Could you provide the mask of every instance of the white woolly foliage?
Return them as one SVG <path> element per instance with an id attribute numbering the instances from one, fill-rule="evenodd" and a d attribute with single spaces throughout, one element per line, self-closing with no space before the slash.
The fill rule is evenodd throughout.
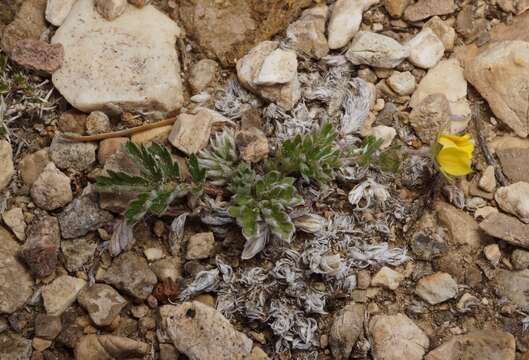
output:
<path id="1" fill-rule="evenodd" d="M 394 266 L 398 266 L 409 260 L 406 249 L 396 248 L 389 249 L 389 243 L 382 243 L 378 244 L 361 244 L 350 249 L 348 255 L 348 262 L 353 266 L 359 268 L 365 268 L 371 265 L 381 265 L 388 264 Z"/>
<path id="2" fill-rule="evenodd" d="M 378 183 L 372 179 L 368 179 L 363 182 L 355 186 L 349 193 L 348 198 L 350 204 L 354 206 L 356 211 L 364 211 L 373 208 L 384 208 L 386 203 L 390 198 L 391 195 L 384 185 Z M 366 203 L 362 207 L 362 202 Z"/>
<path id="3" fill-rule="evenodd" d="M 215 102 L 215 107 L 218 112 L 231 119 L 235 119 L 240 118 L 243 108 L 245 104 L 256 103 L 253 105 L 257 105 L 258 101 L 254 96 L 243 88 L 237 80 L 231 80 L 228 84 L 227 88 L 225 89 L 223 97 Z"/>
<path id="4" fill-rule="evenodd" d="M 343 114 L 340 121 L 341 131 L 344 134 L 350 134 L 354 132 L 358 132 L 362 127 L 369 115 L 369 112 L 374 103 L 375 95 L 372 85 L 359 78 L 353 78 L 349 84 L 352 91 L 348 91 L 342 105 L 343 109 Z"/>
<path id="5" fill-rule="evenodd" d="M 269 124 L 269 126 L 274 128 L 275 130 L 273 142 L 279 144 L 298 135 L 302 135 L 310 133 L 318 127 L 318 122 L 308 110 L 306 106 L 303 102 L 299 102 L 292 111 L 292 114 L 289 114 L 273 103 L 266 107 L 263 113 L 264 118 Z"/>
<path id="6" fill-rule="evenodd" d="M 206 169 L 209 182 L 213 185 L 218 186 L 223 186 L 233 175 L 236 170 L 236 164 L 239 159 L 235 143 L 235 136 L 234 131 L 230 129 L 227 129 L 219 133 L 216 133 L 214 138 L 210 142 L 210 147 L 207 148 L 199 152 L 198 161 L 201 167 Z"/>

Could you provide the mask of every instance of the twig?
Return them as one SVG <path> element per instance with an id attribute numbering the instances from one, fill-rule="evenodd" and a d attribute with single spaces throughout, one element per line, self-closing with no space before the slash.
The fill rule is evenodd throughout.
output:
<path id="1" fill-rule="evenodd" d="M 173 117 L 158 122 L 146 124 L 139 126 L 131 128 L 118 131 L 105 133 L 94 135 L 86 136 L 82 136 L 67 134 L 63 134 L 63 138 L 70 141 L 81 142 L 87 142 L 98 141 L 111 138 L 120 137 L 125 137 L 129 136 L 148 130 L 165 126 L 170 125 L 174 123 L 177 117 Z"/>

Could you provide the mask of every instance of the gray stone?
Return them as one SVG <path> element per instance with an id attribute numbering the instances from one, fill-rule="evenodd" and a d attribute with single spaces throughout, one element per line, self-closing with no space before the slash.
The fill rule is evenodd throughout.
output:
<path id="1" fill-rule="evenodd" d="M 25 39 L 17 42 L 13 50 L 12 51 L 11 58 L 20 65 L 31 70 L 44 74 L 51 74 L 60 68 L 62 65 L 64 57 L 64 50 L 61 44 L 57 44 L 51 45 L 44 41 L 32 39 Z"/>
<path id="2" fill-rule="evenodd" d="M 415 291 L 420 297 L 431 305 L 435 305 L 450 299 L 454 298 L 457 294 L 458 289 L 456 281 L 447 273 L 438 272 L 421 278 L 418 282 Z"/>
<path id="3" fill-rule="evenodd" d="M 440 93 L 435 93 L 424 98 L 421 103 L 414 107 L 409 116 L 409 122 L 421 140 L 427 144 L 433 144 L 441 130 L 450 120 L 451 114 L 450 109 L 450 105 L 445 95 Z"/>
<path id="4" fill-rule="evenodd" d="M 0 140 L 0 167 L 2 170 L 0 173 L 0 192 L 8 186 L 15 173 L 12 155 L 12 149 L 10 144 L 5 140 Z"/>
<path id="5" fill-rule="evenodd" d="M 13 208 L 4 212 L 2 215 L 2 219 L 4 222 L 11 230 L 20 241 L 24 241 L 26 238 L 25 229 L 26 231 L 26 225 L 23 212 L 21 208 Z"/>
<path id="6" fill-rule="evenodd" d="M 520 181 L 529 182 L 529 149 L 523 148 L 514 148 L 507 148 L 497 149 L 496 154 L 497 154 L 504 173 L 511 182 L 518 182 Z"/>
<path id="7" fill-rule="evenodd" d="M 150 269 L 145 258 L 135 255 L 131 252 L 126 252 L 114 259 L 111 266 L 102 277 L 102 281 L 119 289 L 140 300 L 144 300 L 150 295 L 157 280 L 156 276 Z"/>
<path id="8" fill-rule="evenodd" d="M 24 338 L 17 334 L 8 332 L 9 333 L 0 334 L 0 359 L 4 360 L 30 360 L 32 352 L 31 340 Z"/>
<path id="9" fill-rule="evenodd" d="M 440 237 L 434 235 L 430 236 L 422 232 L 419 232 L 414 235 L 410 244 L 411 249 L 414 254 L 418 258 L 422 260 L 430 260 L 434 257 L 438 256 L 444 253 L 448 250 L 448 246 L 444 240 Z"/>
<path id="10" fill-rule="evenodd" d="M 80 292 L 77 300 L 80 305 L 85 308 L 93 322 L 98 326 L 109 326 L 115 318 L 127 304 L 127 300 L 124 298 L 115 290 L 110 286 L 103 284 L 94 284 Z"/>
<path id="11" fill-rule="evenodd" d="M 510 271 L 498 268 L 492 281 L 492 284 L 499 296 L 505 297 L 513 304 L 519 307 L 524 311 L 529 310 L 529 270 L 515 271 Z"/>
<path id="12" fill-rule="evenodd" d="M 93 164 L 96 162 L 96 154 L 97 144 L 86 142 L 73 142 L 62 140 L 60 134 L 57 134 L 54 138 L 49 148 L 50 156 L 52 160 L 59 169 L 71 169 L 81 171 L 88 169 Z"/>
<path id="13" fill-rule="evenodd" d="M 173 126 L 169 135 L 168 140 L 173 146 L 187 154 L 194 154 L 206 147 L 209 141 L 211 131 L 211 127 L 215 119 L 214 116 L 215 112 L 207 109 L 203 109 L 194 114 L 180 114 L 177 118 Z"/>
<path id="14" fill-rule="evenodd" d="M 73 272 L 77 271 L 82 269 L 83 265 L 87 263 L 93 256 L 97 247 L 97 243 L 89 240 L 86 238 L 77 238 L 79 239 L 67 240 L 63 240 L 61 243 L 61 248 L 65 261 L 65 266 L 68 271 Z"/>
<path id="15" fill-rule="evenodd" d="M 46 0 L 25 0 L 16 15 L 15 19 L 10 24 L 5 27 L 0 40 L 3 49 L 8 55 L 14 49 L 18 41 L 25 39 L 31 39 L 38 40 L 47 28 L 46 21 L 44 16 L 46 5 Z"/>
<path id="16" fill-rule="evenodd" d="M 199 93 L 209 86 L 214 79 L 219 69 L 219 66 L 216 61 L 209 59 L 202 59 L 195 64 L 191 67 L 189 76 L 188 81 L 195 94 L 196 93 Z"/>
<path id="17" fill-rule="evenodd" d="M 436 15 L 445 15 L 453 13 L 456 9 L 455 5 L 454 0 L 418 0 L 415 4 L 408 6 L 404 13 L 405 19 L 413 22 L 423 20 Z"/>
<path id="18" fill-rule="evenodd" d="M 35 318 L 35 336 L 45 339 L 50 340 L 54 340 L 58 336 L 62 329 L 62 324 L 60 316 L 54 316 L 46 314 L 37 314 Z"/>
<path id="19" fill-rule="evenodd" d="M 99 134 L 112 131 L 109 117 L 104 113 L 100 111 L 95 111 L 90 113 L 86 119 L 86 131 L 88 135 L 92 135 Z M 106 140 L 112 140 L 111 138 Z"/>
<path id="20" fill-rule="evenodd" d="M 46 20 L 52 24 L 56 26 L 61 26 L 69 14 L 72 8 L 76 1 L 77 0 L 47 0 L 46 13 L 45 11 Z"/>
<path id="21" fill-rule="evenodd" d="M 337 360 L 348 360 L 358 339 L 364 332 L 365 305 L 361 304 L 350 303 L 335 314 L 329 335 L 329 343 L 333 357 Z"/>
<path id="22" fill-rule="evenodd" d="M 107 110 L 111 107 L 125 111 L 148 110 L 172 111 L 182 107 L 183 100 L 179 61 L 175 43 L 181 31 L 177 24 L 154 7 L 148 6 L 140 10 L 129 5 L 120 17 L 110 22 L 101 17 L 95 9 L 94 0 L 77 0 L 64 24 L 57 31 L 52 39 L 53 44 L 61 43 L 65 50 L 64 64 L 52 77 L 55 86 L 71 105 L 82 111 Z"/>
<path id="23" fill-rule="evenodd" d="M 495 194 L 495 199 L 500 208 L 507 213 L 517 216 L 524 223 L 529 223 L 529 183 L 525 182 L 518 182 L 513 184 L 499 188 Z"/>
<path id="24" fill-rule="evenodd" d="M 409 49 L 391 38 L 377 33 L 360 31 L 354 37 L 348 50 L 345 55 L 350 62 L 356 65 L 368 65 L 381 68 L 393 68 L 400 64 L 405 58 L 409 56 Z"/>
<path id="25" fill-rule="evenodd" d="M 19 244 L 15 241 L 7 230 L 0 226 L 0 314 L 10 314 L 21 308 L 26 302 L 32 294 L 33 281 L 30 275 L 24 267 L 16 258 L 16 254 L 20 248 Z"/>
<path id="26" fill-rule="evenodd" d="M 44 305 L 48 315 L 57 316 L 62 315 L 67 308 L 74 303 L 77 298 L 78 294 L 86 285 L 86 281 L 82 279 L 65 275 L 61 275 L 52 282 L 42 288 L 42 297 Z"/>
<path id="27" fill-rule="evenodd" d="M 416 80 L 414 76 L 409 71 L 403 72 L 394 71 L 390 77 L 385 82 L 390 86 L 393 91 L 402 96 L 411 95 L 415 89 L 416 85 Z"/>
<path id="28" fill-rule="evenodd" d="M 404 45 L 410 49 L 410 53 L 408 60 L 414 65 L 426 69 L 434 67 L 440 60 L 443 56 L 445 48 L 442 42 L 430 28 L 425 27 Z"/>
<path id="29" fill-rule="evenodd" d="M 173 343 L 179 352 L 184 354 L 191 360 L 218 359 L 243 359 L 250 358 L 253 343 L 245 334 L 238 332 L 222 314 L 213 308 L 198 302 L 186 302 L 175 306 L 168 305 L 160 307 L 161 326 Z"/>
<path id="30" fill-rule="evenodd" d="M 323 4 L 304 11 L 298 20 L 290 24 L 286 31 L 286 35 L 290 46 L 297 51 L 314 58 L 319 59 L 327 55 L 329 51 L 329 47 L 325 35 L 325 27 L 328 14 L 328 7 Z"/>
<path id="31" fill-rule="evenodd" d="M 529 224 L 525 224 L 514 217 L 506 215 L 502 213 L 492 213 L 479 224 L 480 229 L 489 235 L 503 240 L 512 245 L 520 247 L 529 248 Z"/>
<path id="32" fill-rule="evenodd" d="M 511 257 L 511 262 L 515 270 L 522 270 L 527 269 L 528 266 L 529 268 L 529 252 L 524 250 L 519 249 L 515 249 L 512 254 Z"/>
<path id="33" fill-rule="evenodd" d="M 55 210 L 64 206 L 71 202 L 73 198 L 73 194 L 71 188 L 71 183 L 69 177 L 67 176 L 56 167 L 54 163 L 49 163 L 40 174 L 31 187 L 31 196 L 33 201 L 39 208 L 50 211 Z"/>

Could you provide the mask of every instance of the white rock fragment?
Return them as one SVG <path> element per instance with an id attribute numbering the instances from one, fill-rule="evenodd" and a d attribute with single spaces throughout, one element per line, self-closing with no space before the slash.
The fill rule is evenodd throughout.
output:
<path id="1" fill-rule="evenodd" d="M 416 80 L 414 76 L 409 71 L 403 72 L 394 71 L 388 79 L 386 79 L 386 82 L 392 90 L 396 92 L 397 94 L 402 96 L 411 95 L 415 89 L 416 85 Z"/>
<path id="2" fill-rule="evenodd" d="M 188 242 L 186 256 L 186 260 L 194 260 L 205 259 L 213 255 L 215 250 L 215 242 L 214 235 L 211 231 L 206 233 L 198 233 L 191 236 Z"/>
<path id="3" fill-rule="evenodd" d="M 490 206 L 486 206 L 481 208 L 480 208 L 475 211 L 474 216 L 475 219 L 484 219 L 491 214 L 498 213 L 498 209 L 494 207 Z"/>
<path id="4" fill-rule="evenodd" d="M 2 214 L 2 219 L 6 225 L 10 228 L 17 238 L 18 240 L 23 241 L 27 238 L 25 232 L 26 228 L 26 224 L 23 212 L 21 208 L 13 208 L 5 212 Z"/>
<path id="5" fill-rule="evenodd" d="M 447 273 L 438 272 L 433 274 L 425 276 L 418 281 L 416 288 L 416 293 L 423 299 L 432 305 L 438 304 L 455 297 L 457 294 L 458 289 L 456 281 Z"/>
<path id="6" fill-rule="evenodd" d="M 53 282 L 43 287 L 42 292 L 43 303 L 48 315 L 59 316 L 72 304 L 75 302 L 78 294 L 86 285 L 86 281 L 82 279 L 66 275 L 62 275 L 54 280 Z"/>
<path id="7" fill-rule="evenodd" d="M 501 252 L 499 247 L 498 244 L 491 244 L 486 246 L 485 247 L 483 251 L 483 252 L 485 256 L 490 262 L 493 266 L 497 266 L 498 265 L 501 258 Z"/>
<path id="8" fill-rule="evenodd" d="M 172 111 L 181 107 L 183 102 L 183 94 L 178 56 L 175 45 L 181 31 L 176 23 L 152 6 L 146 6 L 140 10 L 130 5 L 120 17 L 110 22 L 101 17 L 95 9 L 94 0 L 78 0 L 64 23 L 57 31 L 52 39 L 53 44 L 59 43 L 63 45 L 65 54 L 63 66 L 52 75 L 53 83 L 70 104 L 84 112 L 99 110 L 105 111 L 111 108 L 125 111 L 146 110 Z"/>
<path id="9" fill-rule="evenodd" d="M 479 181 L 478 186 L 483 190 L 490 193 L 494 192 L 496 185 L 495 171 L 493 166 L 488 166 L 483 173 L 483 174 Z"/>
<path id="10" fill-rule="evenodd" d="M 388 267 L 382 267 L 373 277 L 371 281 L 371 285 L 375 287 L 381 286 L 391 290 L 395 290 L 399 287 L 400 283 L 404 278 L 402 274 Z"/>
<path id="11" fill-rule="evenodd" d="M 47 0 L 47 3 L 45 15 L 47 21 L 53 25 L 57 26 L 61 26 L 67 17 L 76 1 L 77 0 Z"/>
<path id="12" fill-rule="evenodd" d="M 387 126 L 383 125 L 381 125 L 373 127 L 371 132 L 374 137 L 378 139 L 382 139 L 383 141 L 380 147 L 382 149 L 388 148 L 390 146 L 397 134 L 396 130 L 392 127 Z"/>
<path id="13" fill-rule="evenodd" d="M 11 146 L 8 142 L 4 140 L 0 140 L 0 169 L 2 169 L 0 172 L 0 192 L 8 186 L 11 180 L 15 173 L 12 155 L 12 150 Z"/>
<path id="14" fill-rule="evenodd" d="M 296 54 L 294 51 L 278 48 L 265 58 L 265 59 L 257 77 L 254 81 L 256 85 L 269 85 L 284 84 L 292 81 L 297 74 L 297 66 L 298 64 Z"/>
<path id="15" fill-rule="evenodd" d="M 378 3 L 381 0 L 338 0 L 334 5 L 328 25 L 328 44 L 330 49 L 338 49 L 344 47 L 357 32 L 361 24 L 363 12 L 373 5 Z"/>
<path id="16" fill-rule="evenodd" d="M 442 42 L 444 46 L 445 50 L 449 51 L 453 49 L 456 37 L 456 33 L 453 27 L 452 27 L 445 21 L 441 20 L 438 16 L 433 16 L 429 21 L 425 23 L 424 28 L 430 28 L 437 36 Z"/>
<path id="17" fill-rule="evenodd" d="M 37 179 L 33 184 L 31 188 L 31 197 L 35 204 L 42 209 L 50 211 L 63 207 L 72 201 L 73 197 L 69 177 L 67 176 L 57 168 L 53 162 L 50 162 L 44 169 Z"/>
<path id="18" fill-rule="evenodd" d="M 440 60 L 443 56 L 445 48 L 442 42 L 430 28 L 423 28 L 418 34 L 406 43 L 406 46 L 410 49 L 410 54 L 407 59 L 415 66 L 427 69 L 434 67 Z"/>
<path id="19" fill-rule="evenodd" d="M 117 18 L 122 15 L 125 11 L 128 5 L 127 0 L 95 0 L 95 7 L 99 14 L 107 20 L 111 21 Z"/>
<path id="20" fill-rule="evenodd" d="M 408 48 L 403 46 L 393 39 L 387 36 L 372 32 L 360 31 L 355 36 L 348 50 L 345 55 L 348 60 L 355 65 L 368 65 L 381 68 L 393 68 L 400 64 L 410 54 Z"/>
<path id="21" fill-rule="evenodd" d="M 305 54 L 317 59 L 320 59 L 329 53 L 329 49 L 327 39 L 325 35 L 325 28 L 329 10 L 327 5 L 324 4 L 305 10 L 298 20 L 290 24 L 285 32 L 288 39 L 289 48 L 290 47 L 298 52 Z"/>
<path id="22" fill-rule="evenodd" d="M 209 109 L 201 109 L 195 114 L 182 114 L 178 116 L 173 126 L 169 135 L 168 140 L 173 146 L 187 154 L 194 154 L 206 147 L 209 141 L 211 131 L 211 127 L 215 116 L 222 116 Z"/>
<path id="23" fill-rule="evenodd" d="M 495 194 L 495 199 L 501 209 L 506 212 L 516 216 L 524 223 L 529 223 L 529 183 L 523 182 L 518 182 L 504 187 L 500 187 Z"/>

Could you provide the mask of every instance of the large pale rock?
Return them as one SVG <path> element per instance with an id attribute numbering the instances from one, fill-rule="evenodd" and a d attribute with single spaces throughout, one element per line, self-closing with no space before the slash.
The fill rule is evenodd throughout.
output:
<path id="1" fill-rule="evenodd" d="M 209 141 L 212 123 L 215 119 L 215 113 L 211 110 L 203 109 L 194 114 L 182 114 L 178 116 L 174 124 L 168 137 L 168 140 L 173 146 L 187 154 L 194 154 L 206 147 Z"/>
<path id="2" fill-rule="evenodd" d="M 0 314 L 10 314 L 16 311 L 23 306 L 32 294 L 33 280 L 22 264 L 16 259 L 16 255 L 20 248 L 18 244 L 12 237 L 9 232 L 0 225 Z"/>
<path id="3" fill-rule="evenodd" d="M 94 334 L 84 336 L 79 340 L 75 346 L 74 352 L 76 360 L 107 360 L 130 359 L 142 359 L 150 352 L 151 348 L 149 344 L 124 337 L 111 335 L 95 335 Z"/>
<path id="4" fill-rule="evenodd" d="M 429 346 L 429 339 L 425 334 L 413 321 L 403 314 L 398 314 L 394 315 L 378 315 L 372 318 L 369 324 L 369 329 L 373 342 L 373 355 L 376 360 L 400 360 L 404 359 L 411 360 L 422 360 L 425 353 Z"/>
<path id="5" fill-rule="evenodd" d="M 94 0 L 77 0 L 64 24 L 57 30 L 51 42 L 64 45 L 65 57 L 63 66 L 53 74 L 53 83 L 65 98 L 76 108 L 85 112 L 108 109 L 108 104 L 123 110 L 151 110 L 170 111 L 180 108 L 183 102 L 179 60 L 175 46 L 176 40 L 181 31 L 175 23 L 152 6 L 139 9 L 129 5 L 123 14 L 113 21 L 108 21 L 99 15 L 94 6 Z"/>
<path id="6" fill-rule="evenodd" d="M 242 360 L 249 359 L 252 348 L 252 341 L 244 334 L 237 331 L 223 315 L 214 308 L 195 301 L 183 303 L 176 306 L 167 305 L 160 308 L 161 322 L 162 328 L 172 341 L 179 352 L 184 354 L 191 360 L 224 359 Z"/>
<path id="7" fill-rule="evenodd" d="M 304 11 L 300 19 L 292 23 L 287 29 L 286 33 L 290 46 L 297 51 L 318 59 L 323 57 L 328 54 L 329 48 L 325 34 L 325 27 L 328 14 L 328 7 L 325 5 L 320 5 Z"/>
<path id="8" fill-rule="evenodd" d="M 495 194 L 495 199 L 501 209 L 506 212 L 516 216 L 524 223 L 529 223 L 529 183 L 525 182 L 518 182 L 498 189 Z"/>
<path id="9" fill-rule="evenodd" d="M 458 289 L 456 281 L 447 273 L 438 272 L 433 274 L 425 276 L 418 281 L 416 288 L 416 293 L 423 299 L 433 306 L 455 297 L 457 294 Z"/>
<path id="10" fill-rule="evenodd" d="M 62 275 L 54 280 L 52 283 L 43 287 L 42 291 L 42 295 L 44 306 L 48 314 L 54 316 L 60 316 L 70 305 L 74 303 L 79 293 L 86 285 L 86 281 L 82 279 L 73 277 L 66 275 Z"/>
<path id="11" fill-rule="evenodd" d="M 345 55 L 348 60 L 355 65 L 368 65 L 381 68 L 393 68 L 400 64 L 404 59 L 410 55 L 409 49 L 403 46 L 393 39 L 387 36 L 372 32 L 360 31 L 355 36 L 348 50 Z"/>
<path id="12" fill-rule="evenodd" d="M 529 132 L 529 89 L 527 85 L 529 81 L 529 43 L 524 41 L 503 41 L 492 44 L 478 55 L 466 66 L 465 75 L 468 80 L 487 101 L 495 115 L 522 137 L 526 137 Z"/>
<path id="13" fill-rule="evenodd" d="M 62 207 L 68 204 L 73 198 L 70 181 L 69 177 L 56 168 L 55 163 L 49 163 L 33 184 L 31 188 L 31 195 L 34 202 L 37 206 L 45 210 L 51 211 Z"/>
<path id="14" fill-rule="evenodd" d="M 266 99 L 277 104 L 287 110 L 292 109 L 301 96 L 300 85 L 297 72 L 297 60 L 296 63 L 296 70 L 293 66 L 289 69 L 295 73 L 288 75 L 293 79 L 283 84 L 267 85 L 259 85 L 258 80 L 261 76 L 261 72 L 265 65 L 272 62 L 274 55 L 280 44 L 276 41 L 264 41 L 251 50 L 250 52 L 237 62 L 237 73 L 239 80 L 243 86 L 252 92 L 257 94 Z"/>
<path id="15" fill-rule="evenodd" d="M 529 310 L 529 270 L 526 269 L 521 271 L 510 271 L 502 269 L 498 269 L 492 282 L 493 285 L 498 295 L 502 297 L 506 297 L 510 302 L 525 311 Z"/>
<path id="16" fill-rule="evenodd" d="M 363 12 L 373 5 L 379 2 L 381 0 L 338 0 L 334 5 L 329 21 L 328 28 L 328 44 L 330 49 L 338 49 L 344 47 L 353 37 L 359 29 L 362 19 Z"/>
<path id="17" fill-rule="evenodd" d="M 445 15 L 453 13 L 456 9 L 455 5 L 454 0 L 418 0 L 415 4 L 408 6 L 404 13 L 405 19 L 413 22 L 423 20 L 436 15 Z"/>
<path id="18" fill-rule="evenodd" d="M 452 360 L 469 359 L 492 360 L 515 360 L 515 349 L 516 345 L 514 335 L 500 330 L 477 330 L 464 335 L 455 336 L 450 339 L 426 355 L 425 360 Z"/>
<path id="19" fill-rule="evenodd" d="M 253 82 L 257 85 L 269 85 L 284 84 L 292 81 L 297 74 L 297 60 L 296 53 L 290 50 L 285 50 L 278 48 L 268 55 L 265 59 L 257 76 Z"/>
<path id="20" fill-rule="evenodd" d="M 489 235 L 503 240 L 512 245 L 527 248 L 529 248 L 529 225 L 522 222 L 516 218 L 502 213 L 494 213 L 489 215 L 486 219 L 479 224 L 480 229 Z"/>
<path id="21" fill-rule="evenodd" d="M 406 43 L 406 46 L 411 50 L 408 59 L 413 65 L 427 69 L 434 67 L 440 60 L 443 56 L 445 48 L 443 43 L 433 31 L 432 29 L 425 27 L 419 33 Z"/>
<path id="22" fill-rule="evenodd" d="M 45 11 L 46 20 L 52 24 L 56 26 L 61 26 L 64 22 L 71 10 L 76 1 L 77 0 L 47 0 L 46 13 Z"/>
<path id="23" fill-rule="evenodd" d="M 0 173 L 0 191 L 1 191 L 8 186 L 11 180 L 15 173 L 13 161 L 12 156 L 12 150 L 11 146 L 8 142 L 4 140 L 0 140 L 0 169 L 3 169 Z"/>
<path id="24" fill-rule="evenodd" d="M 361 304 L 350 303 L 336 313 L 333 323 L 330 330 L 329 339 L 329 343 L 333 357 L 337 360 L 348 360 L 358 339 L 364 331 L 365 305 Z"/>
<path id="25" fill-rule="evenodd" d="M 28 39 L 33 39 L 38 40 L 43 32 L 46 30 L 46 21 L 44 16 L 46 5 L 46 0 L 24 0 L 14 20 L 10 24 L 6 26 L 0 40 L 2 48 L 6 53 L 10 54 L 19 40 Z"/>

